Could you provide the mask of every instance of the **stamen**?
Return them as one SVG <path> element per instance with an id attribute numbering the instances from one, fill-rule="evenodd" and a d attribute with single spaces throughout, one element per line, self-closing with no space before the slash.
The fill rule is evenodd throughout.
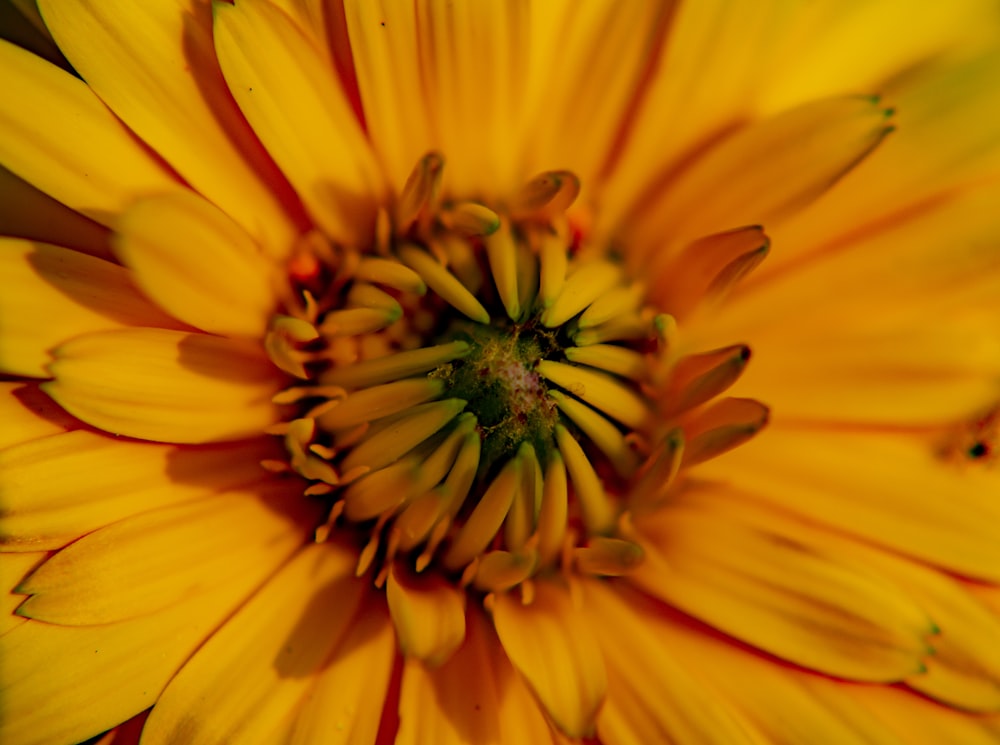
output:
<path id="1" fill-rule="evenodd" d="M 463 202 L 439 213 L 439 219 L 445 227 L 465 237 L 480 237 L 487 236 L 495 232 L 501 226 L 501 220 L 497 213 L 483 205 L 472 202 Z"/>
<path id="2" fill-rule="evenodd" d="M 363 385 L 372 386 L 431 371 L 442 365 L 464 357 L 470 351 L 470 345 L 464 341 L 453 342 L 392 354 L 388 356 L 357 363 L 353 365 L 334 368 L 321 376 L 321 381 L 326 384 L 340 385 L 353 388 Z"/>
<path id="3" fill-rule="evenodd" d="M 538 251 L 540 264 L 540 275 L 539 298 L 543 308 L 549 308 L 555 300 L 563 286 L 568 266 L 568 259 L 564 240 L 559 236 L 552 234 L 543 234 L 539 239 Z"/>
<path id="4" fill-rule="evenodd" d="M 579 500 L 584 524 L 590 534 L 599 535 L 606 533 L 614 526 L 616 511 L 592 465 L 580 446 L 564 426 L 560 425 L 556 427 L 556 438 L 560 451 L 565 459 L 567 469 Z"/>
<path id="5" fill-rule="evenodd" d="M 575 423 L 604 454 L 612 464 L 619 475 L 624 478 L 633 474 L 638 465 L 638 457 L 629 447 L 623 434 L 608 420 L 586 405 L 555 390 L 548 393 L 556 402 L 560 410 Z"/>
<path id="6" fill-rule="evenodd" d="M 574 548 L 572 561 L 580 573 L 599 576 L 621 576 L 629 573 L 643 561 L 644 553 L 640 545 L 628 540 L 598 536 L 592 539 L 587 546 Z"/>
<path id="7" fill-rule="evenodd" d="M 419 274 L 430 288 L 434 290 L 439 296 L 473 321 L 485 324 L 489 323 L 490 317 L 489 313 L 455 276 L 425 251 L 414 246 L 404 245 L 398 249 L 400 259 Z"/>
<path id="8" fill-rule="evenodd" d="M 356 279 L 365 280 L 393 288 L 402 292 L 406 292 L 418 295 L 424 295 L 427 289 L 426 284 L 417 273 L 396 261 L 389 259 L 373 257 L 364 257 L 359 263 L 354 273 Z"/>
<path id="9" fill-rule="evenodd" d="M 565 350 L 565 355 L 569 361 L 594 367 L 616 375 L 638 381 L 644 378 L 647 371 L 647 364 L 645 355 L 625 347 L 606 344 L 596 344 L 591 346 L 579 347 L 571 347 Z"/>
<path id="10" fill-rule="evenodd" d="M 444 566 L 453 571 L 464 567 L 485 549 L 500 528 L 509 510 L 520 485 L 522 462 L 521 458 L 515 457 L 508 462 L 491 484 L 458 533 L 443 559 Z"/>
<path id="11" fill-rule="evenodd" d="M 552 452 L 543 480 L 543 494 L 539 512 L 537 529 L 539 562 L 544 565 L 552 562 L 560 553 L 566 531 L 568 515 L 568 497 L 567 474 L 563 459 L 558 450 Z"/>
<path id="12" fill-rule="evenodd" d="M 422 403 L 438 398 L 445 390 L 444 381 L 431 378 L 411 378 L 362 389 L 350 394 L 329 411 L 319 418 L 320 425 L 327 430 L 343 429 L 403 411 Z"/>
<path id="13" fill-rule="evenodd" d="M 320 327 L 320 331 L 327 336 L 356 336 L 381 330 L 394 323 L 402 316 L 402 309 L 397 305 L 391 308 L 352 308 L 329 312 Z"/>
<path id="14" fill-rule="evenodd" d="M 599 297 L 583 312 L 578 320 L 578 327 L 582 329 L 600 325 L 620 316 L 637 313 L 641 308 L 642 302 L 647 290 L 641 283 L 634 283 L 630 286 L 613 290 Z"/>
<path id="15" fill-rule="evenodd" d="M 664 397 L 669 403 L 663 413 L 670 414 L 690 409 L 713 398 L 729 388 L 742 374 L 751 355 L 750 348 L 745 345 L 736 345 L 701 354 L 687 356 L 677 362 L 671 375 L 669 384 Z"/>
<path id="16" fill-rule="evenodd" d="M 552 304 L 541 316 L 542 322 L 549 328 L 561 325 L 580 312 L 620 282 L 623 276 L 621 266 L 602 260 L 589 262 L 579 267 L 567 277 L 561 291 Z"/>
<path id="17" fill-rule="evenodd" d="M 540 175 L 530 181 L 519 191 L 510 204 L 510 211 L 513 216 L 520 218 L 546 218 L 563 212 L 571 206 L 579 194 L 581 186 L 578 176 L 569 171 L 551 171 Z"/>
<path id="18" fill-rule="evenodd" d="M 712 458 L 745 442 L 765 426 L 769 417 L 769 409 L 754 399 L 727 398 L 721 400 L 702 412 L 686 429 L 687 444 L 682 462 L 682 466 L 689 466 Z"/>
<path id="19" fill-rule="evenodd" d="M 396 208 L 396 224 L 400 232 L 405 232 L 417 218 L 421 211 L 432 204 L 436 199 L 440 184 L 444 165 L 444 160 L 440 153 L 432 152 L 420 159 L 405 183 Z"/>
<path id="20" fill-rule="evenodd" d="M 518 255 L 516 246 L 510 233 L 509 226 L 504 225 L 486 239 L 486 248 L 490 267 L 497 290 L 509 318 L 516 321 L 521 316 L 521 309 L 518 292 Z"/>
<path id="21" fill-rule="evenodd" d="M 627 426 L 637 429 L 644 427 L 650 418 L 649 406 L 633 389 L 600 372 L 549 360 L 543 360 L 537 365 L 537 370 L 540 375 Z"/>

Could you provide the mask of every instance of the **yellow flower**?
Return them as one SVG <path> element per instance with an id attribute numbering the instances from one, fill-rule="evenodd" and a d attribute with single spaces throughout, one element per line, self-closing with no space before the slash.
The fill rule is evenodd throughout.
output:
<path id="1" fill-rule="evenodd" d="M 567 743 L 990 743 L 1000 739 L 1000 423 L 1000 13 L 993 1 L 595 0 L 236 0 L 42 0 L 15 4 L 51 36 L 77 76 L 9 42 L 1 45 L 0 163 L 4 164 L 0 304 L 0 567 L 7 590 L 0 632 L 0 741 L 14 745 L 80 742 L 117 727 L 114 742 L 173 743 Z"/>

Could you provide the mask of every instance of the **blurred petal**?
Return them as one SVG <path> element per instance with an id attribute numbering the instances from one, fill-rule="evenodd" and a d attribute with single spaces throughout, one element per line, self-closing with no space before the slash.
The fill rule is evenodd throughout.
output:
<path id="1" fill-rule="evenodd" d="M 361 599 L 366 583 L 354 577 L 355 553 L 332 543 L 309 545 L 290 561 L 203 645 L 170 682 L 151 713 L 144 731 L 145 744 L 184 742 L 193 745 L 235 741 L 243 743 L 272 743 L 287 727 L 290 716 L 348 628 Z"/>
<path id="2" fill-rule="evenodd" d="M 43 385 L 46 391 L 68 411 L 92 425 L 113 434 L 163 442 L 199 443 L 256 436 L 277 419 L 271 398 L 278 388 L 278 375 L 262 352 L 252 344 L 205 335 L 153 329 L 126 329 L 84 335 L 57 348 L 49 368 L 55 380 Z"/>
<path id="3" fill-rule="evenodd" d="M 135 289 L 128 271 L 115 264 L 64 248 L 14 239 L 0 239 L 0 270 L 4 278 L 4 290 L 0 295 L 0 368 L 6 373 L 45 377 L 53 348 L 74 337 L 91 332 L 125 328 L 134 324 L 176 329 L 180 325 L 152 305 Z"/>
<path id="4" fill-rule="evenodd" d="M 286 208 L 275 194 L 288 194 L 286 185 L 235 106 L 219 70 L 211 40 L 211 5 L 197 0 L 112 4 L 91 0 L 38 0 L 43 17 L 63 52 L 88 84 L 119 118 L 173 167 L 192 186 L 234 218 L 274 256 L 284 256 L 290 251 L 297 228 L 289 214 L 297 214 L 294 200 Z"/>
<path id="5" fill-rule="evenodd" d="M 251 238 L 235 223 L 215 206 L 190 192 L 139 201 L 116 222 L 115 253 L 135 274 L 135 281 L 147 295 L 173 316 L 205 331 L 219 334 L 260 338 L 264 335 L 268 316 L 274 311 L 276 303 L 273 280 L 274 266 L 260 255 Z"/>
<path id="6" fill-rule="evenodd" d="M 331 238 L 361 244 L 372 234 L 376 201 L 382 190 L 375 160 L 350 107 L 327 63 L 287 15 L 267 2 L 242 2 L 235 6 L 215 4 L 215 47 L 230 91 L 259 137 L 290 180 L 315 221 Z"/>
<path id="7" fill-rule="evenodd" d="M 81 423 L 69 415 L 39 389 L 38 384 L 6 381 L 0 383 L 0 451 L 11 446 L 58 433 L 79 428 Z"/>
<path id="8" fill-rule="evenodd" d="M 494 611 L 494 622 L 504 650 L 558 728 L 571 737 L 583 737 L 593 732 L 595 719 L 606 694 L 607 686 L 605 665 L 583 614 L 574 607 L 566 590 L 541 581 L 531 604 L 524 605 L 519 598 L 508 594 L 497 596 Z"/>

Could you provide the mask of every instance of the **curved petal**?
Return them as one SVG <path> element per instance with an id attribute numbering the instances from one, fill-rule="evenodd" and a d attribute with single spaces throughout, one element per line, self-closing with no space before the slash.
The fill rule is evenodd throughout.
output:
<path id="1" fill-rule="evenodd" d="M 386 588 L 388 606 L 403 654 L 418 658 L 430 666 L 436 666 L 447 660 L 465 638 L 465 592 L 442 578 L 435 576 L 409 576 L 399 567 L 394 564 L 389 573 Z"/>
<path id="2" fill-rule="evenodd" d="M 126 441 L 87 431 L 72 431 L 32 440 L 0 451 L 0 542 L 5 550 L 56 549 L 93 530 L 145 512 L 194 500 L 254 483 L 261 479 L 260 460 L 275 457 L 277 445 L 271 438 L 208 447 L 190 448 Z"/>
<path id="3" fill-rule="evenodd" d="M 395 637 L 382 597 L 371 598 L 361 607 L 344 636 L 332 654 L 328 666 L 317 674 L 318 679 L 303 701 L 291 724 L 290 745 L 315 745 L 318 741 L 328 745 L 374 745 L 389 688 L 396 648 Z"/>
<path id="4" fill-rule="evenodd" d="M 859 431 L 837 431 L 783 426 L 777 420 L 763 434 L 719 459 L 698 465 L 699 476 L 728 485 L 750 499 L 958 574 L 995 582 L 1000 580 L 1000 506 L 992 496 L 1000 493 L 1000 471 L 958 468 L 946 462 L 919 438 Z"/>
<path id="5" fill-rule="evenodd" d="M 55 380 L 43 384 L 44 390 L 69 412 L 92 425 L 114 434 L 161 442 L 200 443 L 256 436 L 278 419 L 271 397 L 280 386 L 280 377 L 256 345 L 206 335 L 154 329 L 127 329 L 83 335 L 57 348 L 49 368 Z"/>
<path id="6" fill-rule="evenodd" d="M 0 66 L 5 72 L 5 91 L 0 117 L 0 161 L 9 169 L 70 208 L 102 224 L 109 224 L 116 215 L 135 198 L 144 194 L 181 190 L 182 186 L 121 123 L 81 80 L 13 45 L 0 42 Z"/>
<path id="7" fill-rule="evenodd" d="M 102 258 L 111 258 L 109 247 L 109 230 L 65 206 L 5 168 L 0 165 L 0 235 L 54 243 Z"/>
<path id="8" fill-rule="evenodd" d="M 277 268 L 261 255 L 250 237 L 222 211 L 193 192 L 145 199 L 135 204 L 115 223 L 114 252 L 134 273 L 135 281 L 148 296 L 173 316 L 205 331 L 226 335 L 263 338 L 269 317 L 276 305 L 274 274 Z"/>
<path id="9" fill-rule="evenodd" d="M 11 374 L 46 377 L 53 347 L 82 334 L 139 325 L 167 328 L 179 328 L 180 324 L 149 303 L 134 287 L 129 272 L 118 265 L 64 248 L 14 239 L 0 239 L 0 271 L 4 279 L 4 288 L 0 296 L 0 369 Z"/>
<path id="10" fill-rule="evenodd" d="M 3 579 L 4 586 L 0 590 L 3 594 L 0 603 L 0 637 L 27 621 L 25 617 L 14 614 L 16 610 L 24 601 L 27 596 L 17 591 L 16 584 L 26 575 L 45 560 L 47 556 L 47 552 L 0 552 L 0 575 Z"/>
<path id="11" fill-rule="evenodd" d="M 669 742 L 696 742 L 700 745 L 762 745 L 766 742 L 750 724 L 724 703 L 717 700 L 715 693 L 677 662 L 658 632 L 659 624 L 649 620 L 659 614 L 647 607 L 621 586 L 613 587 L 597 582 L 588 582 L 585 588 L 588 620 L 599 641 L 609 672 L 608 699 L 598 718 L 598 731 L 602 742 L 611 745 Z"/>
<path id="12" fill-rule="evenodd" d="M 595 719 L 606 694 L 607 682 L 604 661 L 582 613 L 575 608 L 566 590 L 545 582 L 539 582 L 532 603 L 526 605 L 518 598 L 508 594 L 497 596 L 493 612 L 497 633 L 510 660 L 539 700 L 557 727 L 570 737 L 583 737 L 593 732 Z"/>
<path id="13" fill-rule="evenodd" d="M 872 716 L 884 722 L 905 745 L 940 745 L 944 743 L 959 745 L 995 745 L 1000 739 L 1000 716 L 974 717 L 897 689 L 887 688 L 863 688 L 846 691 L 859 703 L 870 710 Z"/>
<path id="14" fill-rule="evenodd" d="M 69 415 L 41 391 L 37 384 L 9 381 L 2 381 L 0 385 L 0 450 L 58 433 L 80 428 L 83 424 Z"/>
<path id="15" fill-rule="evenodd" d="M 415 658 L 408 659 L 403 670 L 399 708 L 400 725 L 395 745 L 465 745 L 469 743 L 495 742 L 499 745 L 521 745 L 525 743 L 546 743 L 550 741 L 550 729 L 537 705 L 504 654 L 503 649 L 480 612 L 471 610 L 468 617 L 468 630 L 464 643 L 449 660 L 439 667 L 431 669 Z"/>
<path id="16" fill-rule="evenodd" d="M 647 560 L 629 575 L 629 580 L 650 594 L 743 641 L 809 669 L 851 679 L 875 682 L 899 681 L 924 670 L 923 659 L 931 653 L 929 638 L 936 629 L 924 611 L 897 587 L 875 574 L 856 569 L 789 536 L 743 525 L 716 509 L 677 506 L 638 523 Z"/>
<path id="17" fill-rule="evenodd" d="M 281 177 L 240 114 L 220 74 L 211 41 L 211 4 L 194 0 L 112 4 L 95 0 L 39 0 L 40 10 L 57 43 L 78 72 L 116 115 L 172 166 L 192 186 L 234 218 L 274 256 L 286 256 L 303 224 L 296 205 Z"/>
<path id="18" fill-rule="evenodd" d="M 355 552 L 332 543 L 308 545 L 263 586 L 218 632 L 214 633 L 171 681 L 161 695 L 144 728 L 143 741 L 152 745 L 181 742 L 195 745 L 234 741 L 245 743 L 271 743 L 287 729 L 289 717 L 323 667 L 337 643 L 346 632 L 366 590 L 365 581 L 354 577 Z"/>
<path id="19" fill-rule="evenodd" d="M 333 238 L 355 243 L 366 243 L 373 230 L 376 204 L 382 194 L 381 174 L 352 110 L 326 61 L 286 14 L 267 2 L 242 2 L 236 5 L 215 4 L 215 48 L 230 91 L 259 137 L 290 180 L 318 225 Z"/>
<path id="20" fill-rule="evenodd" d="M 0 668 L 0 741 L 33 745 L 57 742 L 81 742 L 106 730 L 154 704 L 172 676 L 249 594 L 277 569 L 284 557 L 264 547 L 244 571 L 229 572 L 225 581 L 215 583 L 209 574 L 199 591 L 158 612 L 115 623 L 81 627 L 69 627 L 29 620 L 0 638 L 0 654 L 5 662 Z"/>
<path id="21" fill-rule="evenodd" d="M 32 595 L 18 609 L 20 615 L 58 625 L 91 625 L 121 621 L 162 610 L 201 590 L 207 582 L 220 583 L 232 580 L 232 573 L 257 572 L 254 561 L 270 567 L 307 541 L 318 515 L 318 505 L 310 505 L 300 498 L 301 489 L 288 481 L 250 487 L 151 511 L 114 523 L 82 537 L 54 555 L 19 585 L 17 591 Z"/>

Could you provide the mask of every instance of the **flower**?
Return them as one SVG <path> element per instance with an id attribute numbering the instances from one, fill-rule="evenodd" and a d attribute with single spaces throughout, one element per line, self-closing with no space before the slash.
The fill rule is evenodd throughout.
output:
<path id="1" fill-rule="evenodd" d="M 9 43 L 0 47 L 7 88 L 0 116 L 0 160 L 9 171 L 0 303 L 0 367 L 5 373 L 0 461 L 0 565 L 8 585 L 0 646 L 0 732 L 5 743 L 75 743 L 122 725 L 111 737 L 156 742 L 636 743 L 991 742 L 1000 734 L 1000 479 L 994 464 L 1000 396 L 1000 130 L 997 126 L 1000 16 L 988 0 L 915 8 L 904 2 L 376 2 L 39 0 L 40 17 L 77 76 Z"/>

